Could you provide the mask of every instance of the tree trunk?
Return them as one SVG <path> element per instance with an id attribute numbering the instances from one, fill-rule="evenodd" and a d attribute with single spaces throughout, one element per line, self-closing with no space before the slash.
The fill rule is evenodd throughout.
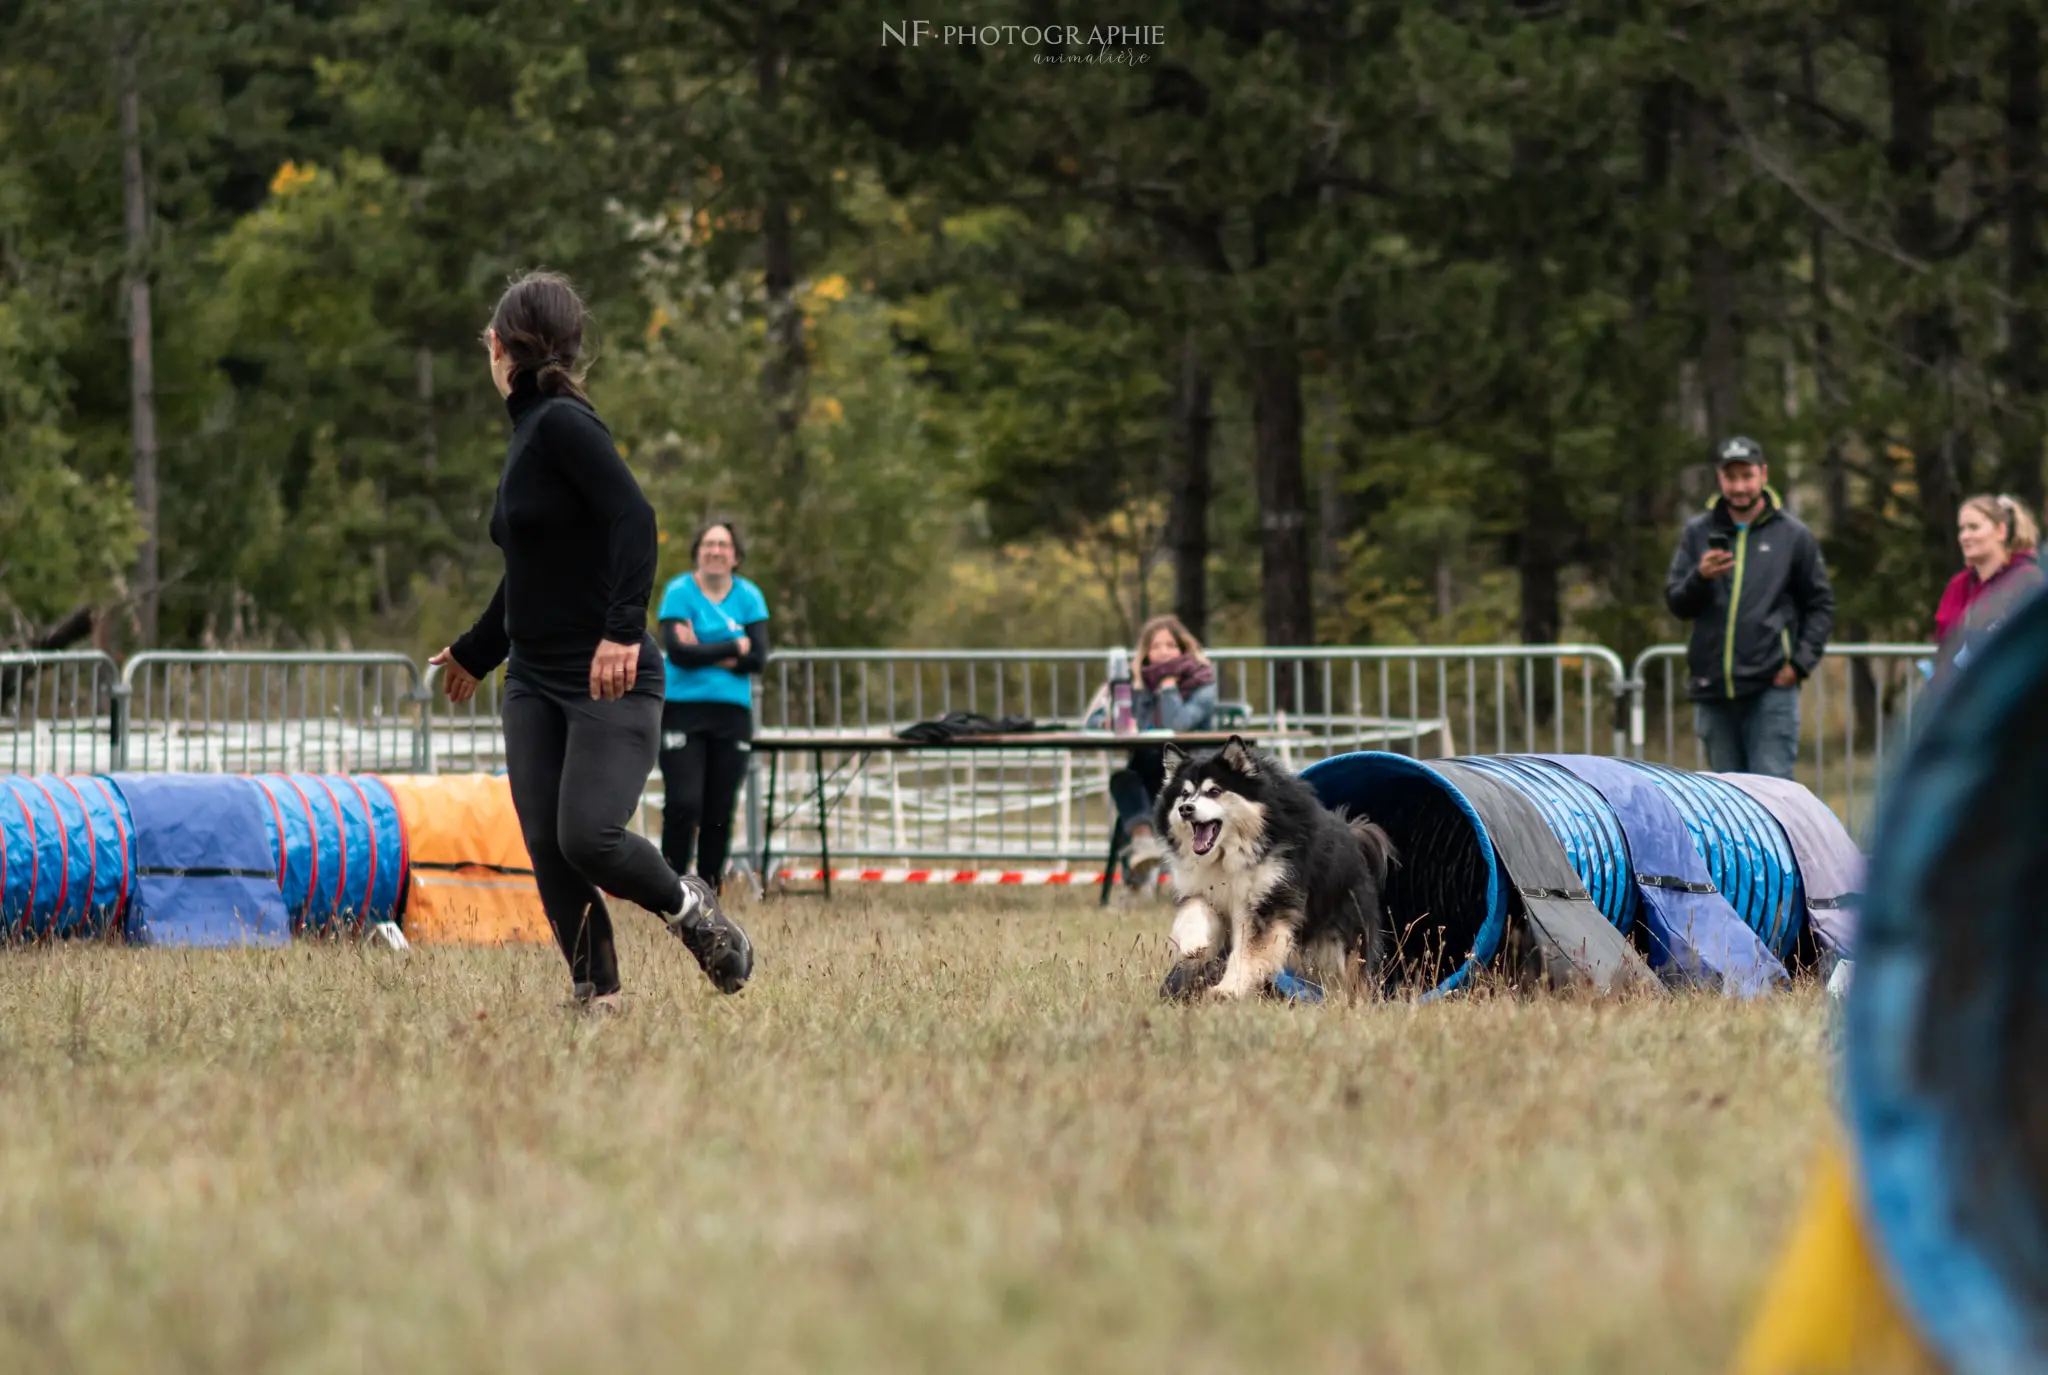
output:
<path id="1" fill-rule="evenodd" d="M 1742 418 L 1742 327 L 1739 319 L 1741 287 L 1732 256 L 1718 232 L 1718 220 L 1726 212 L 1719 203 L 1725 188 L 1722 139 L 1710 106 L 1695 93 L 1686 98 L 1686 135 L 1694 189 L 1692 249 L 1695 304 L 1701 322 L 1700 373 L 1709 443 L 1716 446 L 1741 428 Z"/>
<path id="2" fill-rule="evenodd" d="M 1564 566 L 1568 516 L 1552 449 L 1545 436 L 1524 445 L 1517 462 L 1522 485 L 1521 513 L 1525 523 L 1518 542 L 1518 569 L 1520 585 L 1520 635 L 1524 645 L 1557 644 L 1562 629 L 1560 580 Z"/>
<path id="3" fill-rule="evenodd" d="M 1809 254 L 1811 265 L 1810 306 L 1813 315 L 1811 363 L 1827 432 L 1822 463 L 1823 497 L 1827 515 L 1827 543 L 1836 560 L 1864 563 L 1865 528 L 1851 502 L 1845 439 L 1837 418 L 1846 404 L 1834 358 L 1829 290 L 1828 234 L 1825 226 L 1817 215 L 1809 220 Z M 1852 659 L 1848 682 L 1861 737 L 1878 718 L 1876 682 L 1868 659 Z M 1834 638 L 1841 643 L 1855 643 L 1868 639 L 1868 624 L 1853 618 L 1838 621 Z M 1803 79 L 1808 96 L 1817 94 L 1810 44 L 1804 45 L 1801 58 Z"/>
<path id="4" fill-rule="evenodd" d="M 1262 614 L 1265 643 L 1273 647 L 1310 645 L 1315 642 L 1302 442 L 1301 364 L 1290 320 L 1282 320 L 1251 346 L 1250 361 L 1255 474 L 1261 531 Z M 1274 709 L 1313 709 L 1320 679 L 1305 666 L 1300 669 L 1302 691 L 1296 692 L 1297 665 L 1276 661 Z"/>
<path id="5" fill-rule="evenodd" d="M 1809 221 L 1809 255 L 1811 264 L 1812 366 L 1828 430 L 1822 465 L 1823 491 L 1828 520 L 1827 541 L 1837 559 L 1866 564 L 1867 528 L 1852 504 L 1844 436 L 1837 418 L 1846 404 L 1833 350 L 1827 229 L 1817 215 Z M 1871 723 L 1878 720 L 1876 681 L 1868 659 L 1852 659 L 1848 681 L 1859 738 L 1867 738 Z M 1868 624 L 1853 618 L 1838 621 L 1835 638 L 1846 644 L 1868 639 Z M 1802 45 L 1802 79 L 1808 97 L 1818 95 L 1810 42 Z"/>
<path id="6" fill-rule="evenodd" d="M 1335 394 L 1326 388 L 1324 392 L 1324 434 L 1322 462 L 1319 468 L 1316 510 L 1316 538 L 1315 571 L 1326 589 L 1333 587 L 1341 570 L 1342 542 L 1350 527 L 1349 505 L 1344 488 L 1344 474 L 1336 440 L 1340 422 Z"/>
<path id="7" fill-rule="evenodd" d="M 1191 336 L 1183 344 L 1175 430 L 1175 460 L 1169 475 L 1168 545 L 1174 564 L 1174 612 L 1198 639 L 1204 638 L 1207 606 L 1206 561 L 1209 550 L 1208 509 L 1212 493 L 1211 446 L 1214 425 L 1212 377 L 1203 366 Z"/>
<path id="8" fill-rule="evenodd" d="M 133 40 L 122 39 L 117 52 L 126 256 L 125 284 L 127 300 L 131 371 L 131 430 L 134 501 L 142 529 L 135 574 L 135 623 L 141 648 L 153 647 L 157 638 L 159 587 L 159 540 L 158 445 L 154 396 L 151 297 L 148 256 L 149 204 L 142 156 L 137 62 Z"/>
<path id="9" fill-rule="evenodd" d="M 438 430 L 435 406 L 435 381 L 433 349 L 423 342 L 417 347 L 415 360 L 416 392 L 421 414 L 422 468 L 424 476 L 431 482 L 438 472 Z"/>
<path id="10" fill-rule="evenodd" d="M 1252 400 L 1257 488 L 1261 529 L 1262 608 L 1266 644 L 1274 646 L 1304 646 L 1314 642 L 1302 435 L 1301 379 L 1298 354 L 1290 331 L 1283 326 L 1252 347 Z"/>
<path id="11" fill-rule="evenodd" d="M 2005 373 L 2007 414 L 2001 427 L 2000 485 L 2038 511 L 2043 501 L 2043 404 L 2048 382 L 2043 321 L 2037 300 L 2041 270 L 2040 219 L 2043 96 L 2041 26 L 2029 4 L 2014 3 L 2007 14 L 2006 65 L 2007 258 L 2008 332 Z"/>
<path id="12" fill-rule="evenodd" d="M 1942 384 L 1948 374 L 1951 332 L 1945 309 L 1921 281 L 1905 284 L 1915 297 L 1901 314 L 1898 337 L 1907 376 L 1902 379 L 1920 507 L 1924 566 L 1930 586 L 1940 587 L 1954 565 L 1953 533 L 1955 513 L 1964 494 Z M 1929 55 L 1925 16 L 1903 0 L 1889 10 L 1885 52 L 1890 115 L 1886 155 L 1896 201 L 1893 235 L 1900 250 L 1920 261 L 1930 260 L 1939 246 L 1940 219 L 1936 201 L 1935 78 Z"/>
<path id="13" fill-rule="evenodd" d="M 1836 414 L 1844 401 L 1833 353 L 1828 278 L 1827 231 L 1817 216 L 1810 220 L 1811 308 L 1813 314 L 1811 363 L 1828 429 L 1822 474 L 1829 535 L 1837 540 L 1849 537 L 1852 524 L 1847 462 Z"/>
<path id="14" fill-rule="evenodd" d="M 1655 460 L 1671 403 L 1668 362 L 1654 333 L 1658 293 L 1666 269 L 1666 246 L 1657 230 L 1657 212 L 1669 196 L 1676 96 L 1672 83 L 1658 80 L 1643 90 L 1638 113 L 1640 172 L 1637 204 L 1646 214 L 1635 235 L 1640 251 L 1629 283 L 1633 402 L 1623 418 L 1629 451 L 1621 501 L 1624 528 L 1613 532 L 1609 545 L 1608 588 L 1617 605 L 1643 609 L 1628 621 L 1623 648 L 1630 654 L 1657 638 L 1657 623 L 1663 614 L 1661 577 L 1670 539 L 1668 511 L 1661 508 L 1669 489 L 1665 466 Z"/>
<path id="15" fill-rule="evenodd" d="M 1519 585 L 1521 639 L 1525 645 L 1557 643 L 1561 624 L 1561 578 L 1569 540 L 1568 513 L 1554 457 L 1549 379 L 1544 369 L 1543 322 L 1549 303 L 1542 295 L 1540 227 L 1525 213 L 1512 235 L 1509 251 L 1516 281 L 1527 285 L 1506 304 L 1505 337 L 1512 341 L 1513 355 L 1503 379 L 1502 400 L 1520 437 L 1514 463 L 1520 482 L 1521 529 L 1514 543 Z M 1537 140 L 1517 134 L 1512 141 L 1511 156 L 1515 181 L 1533 195 L 1545 172 L 1549 149 Z M 1539 674 L 1539 714 L 1547 719 L 1550 708 L 1548 675 Z"/>
<path id="16" fill-rule="evenodd" d="M 807 402 L 807 362 L 802 313 L 792 297 L 796 276 L 790 204 L 781 180 L 784 170 L 780 156 L 773 156 L 768 166 L 769 184 L 763 207 L 764 290 L 767 327 L 767 351 L 763 380 L 786 494 L 799 495 L 805 478 L 805 463 L 798 434 Z M 765 121 L 778 126 L 784 58 L 774 38 L 768 8 L 763 7 L 762 36 L 757 59 L 758 97 Z"/>

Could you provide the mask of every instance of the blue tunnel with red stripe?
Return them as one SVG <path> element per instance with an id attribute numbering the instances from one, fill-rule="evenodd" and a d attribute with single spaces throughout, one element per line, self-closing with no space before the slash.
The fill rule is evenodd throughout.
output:
<path id="1" fill-rule="evenodd" d="M 260 792 L 268 844 L 295 934 L 330 934 L 358 930 L 370 923 L 396 920 L 404 892 L 408 858 L 400 814 L 388 788 L 372 775 L 263 774 L 251 779 Z"/>
<path id="2" fill-rule="evenodd" d="M 16 939 L 95 937 L 120 930 L 125 920 L 132 876 L 130 811 L 120 792 L 101 777 L 56 775 L 0 776 L 0 936 Z"/>

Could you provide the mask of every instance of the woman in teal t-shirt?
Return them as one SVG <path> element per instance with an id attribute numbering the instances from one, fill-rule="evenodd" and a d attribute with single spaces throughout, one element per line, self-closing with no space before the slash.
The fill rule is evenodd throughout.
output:
<path id="1" fill-rule="evenodd" d="M 752 675 L 761 671 L 768 653 L 766 603 L 757 585 L 735 572 L 744 558 L 743 542 L 733 522 L 721 520 L 702 526 L 691 544 L 695 571 L 678 576 L 667 585 L 658 610 L 661 644 L 668 663 L 659 762 L 664 781 L 662 852 L 679 875 L 689 872 L 694 850 L 698 875 L 719 888 L 729 853 L 734 805 L 749 764 L 752 729 Z"/>

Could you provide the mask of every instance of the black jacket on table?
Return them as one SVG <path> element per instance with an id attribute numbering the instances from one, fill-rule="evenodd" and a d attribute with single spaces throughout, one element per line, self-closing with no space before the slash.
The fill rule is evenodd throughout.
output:
<path id="1" fill-rule="evenodd" d="M 1685 526 L 1667 576 L 1667 604 L 1673 614 L 1692 623 L 1687 657 L 1689 694 L 1695 700 L 1730 700 L 1757 694 L 1772 686 L 1779 671 L 1789 663 L 1802 681 L 1811 674 L 1821 658 L 1834 623 L 1834 598 L 1816 537 L 1801 521 L 1781 510 L 1776 496 L 1766 491 L 1764 511 L 1745 529 L 1738 528 L 1722 499 Z M 1715 532 L 1725 534 L 1736 563 L 1731 572 L 1710 580 L 1697 570 Z"/>
<path id="2" fill-rule="evenodd" d="M 659 652 L 646 624 L 657 561 L 656 516 L 595 410 L 575 397 L 540 395 L 530 374 L 521 373 L 507 399 L 513 430 L 490 521 L 491 540 L 504 552 L 505 571 L 489 606 L 471 629 L 450 646 L 455 660 L 479 679 L 510 657 L 514 673 L 525 669 L 573 684 L 586 677 L 599 640 L 643 645 L 643 660 L 658 664 Z"/>

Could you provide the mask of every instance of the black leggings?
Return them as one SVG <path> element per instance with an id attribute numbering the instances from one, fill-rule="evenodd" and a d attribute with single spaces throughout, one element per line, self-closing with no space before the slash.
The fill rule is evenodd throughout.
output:
<path id="1" fill-rule="evenodd" d="M 751 710 L 737 705 L 671 702 L 664 709 L 660 765 L 664 783 L 662 852 L 677 874 L 688 872 L 695 849 L 696 872 L 718 889 L 729 857 L 735 802 L 750 765 Z"/>
<path id="2" fill-rule="evenodd" d="M 1128 834 L 1129 826 L 1141 822 L 1150 825 L 1157 797 L 1164 785 L 1164 752 L 1158 747 L 1147 747 L 1132 751 L 1125 768 L 1112 774 L 1109 780 L 1109 790 L 1120 820 Z"/>
<path id="3" fill-rule="evenodd" d="M 656 756 L 661 706 L 659 666 L 652 674 L 644 672 L 626 697 L 610 701 L 592 700 L 587 694 L 511 676 L 506 683 L 502 712 L 510 787 L 546 914 L 576 983 L 591 985 L 595 994 L 615 993 L 620 986 L 612 923 L 603 893 L 607 892 L 664 916 L 682 910 L 681 884 L 651 843 L 628 830 Z"/>

